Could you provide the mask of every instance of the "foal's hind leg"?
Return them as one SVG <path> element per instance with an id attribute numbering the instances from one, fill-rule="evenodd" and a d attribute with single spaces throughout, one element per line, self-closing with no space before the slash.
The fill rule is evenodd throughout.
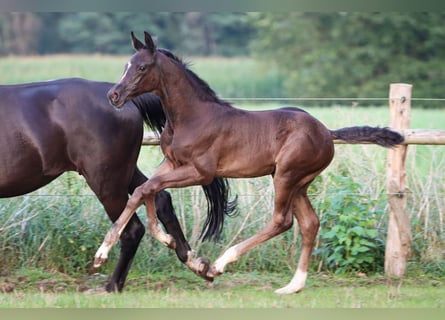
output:
<path id="1" fill-rule="evenodd" d="M 312 252 L 319 225 L 319 219 L 315 213 L 306 193 L 306 187 L 304 191 L 295 195 L 293 201 L 293 212 L 298 221 L 302 238 L 301 251 L 297 269 L 291 282 L 286 286 L 274 292 L 281 294 L 286 294 L 298 292 L 304 288 L 307 276 L 307 273 Z"/>
<path id="2" fill-rule="evenodd" d="M 211 267 L 208 274 L 209 277 L 215 277 L 223 273 L 226 265 L 235 261 L 252 249 L 277 235 L 282 233 L 290 228 L 293 223 L 293 216 L 290 207 L 291 201 L 290 203 L 292 189 L 290 188 L 288 183 L 276 176 L 275 176 L 274 181 L 275 193 L 273 219 L 267 224 L 265 228 L 255 235 L 234 246 L 231 247 L 224 252 L 222 256 L 219 257 Z"/>

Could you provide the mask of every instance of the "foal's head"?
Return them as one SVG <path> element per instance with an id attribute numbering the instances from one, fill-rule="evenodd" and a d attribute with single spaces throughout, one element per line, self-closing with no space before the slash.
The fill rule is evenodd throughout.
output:
<path id="1" fill-rule="evenodd" d="M 132 31 L 131 35 L 133 46 L 136 52 L 131 58 L 125 67 L 123 75 L 119 81 L 108 92 L 108 98 L 111 104 L 116 107 L 120 107 L 126 103 L 127 101 L 144 93 L 154 91 L 159 82 L 160 72 L 159 68 L 156 67 L 157 53 L 156 47 L 150 34 L 145 31 L 145 44 L 136 38 Z"/>

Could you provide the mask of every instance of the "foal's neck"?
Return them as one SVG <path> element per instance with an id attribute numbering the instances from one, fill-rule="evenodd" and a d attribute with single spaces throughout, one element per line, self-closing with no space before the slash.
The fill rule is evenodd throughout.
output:
<path id="1" fill-rule="evenodd" d="M 202 106 L 206 104 L 199 96 L 197 90 L 194 86 L 191 79 L 187 76 L 185 68 L 178 63 L 168 58 L 163 56 L 160 62 L 160 78 L 158 92 L 160 98 L 169 122 L 174 126 L 178 121 L 182 121 L 186 118 L 196 118 L 196 114 L 201 113 Z"/>

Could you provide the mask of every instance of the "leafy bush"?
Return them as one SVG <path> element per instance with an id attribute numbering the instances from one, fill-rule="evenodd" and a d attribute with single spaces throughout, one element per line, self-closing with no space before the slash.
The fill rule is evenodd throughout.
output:
<path id="1" fill-rule="evenodd" d="M 321 225 L 319 235 L 320 241 L 319 248 L 314 251 L 314 255 L 321 259 L 327 269 L 340 273 L 351 272 L 371 272 L 380 271 L 384 265 L 385 243 L 382 233 L 378 228 L 384 210 L 382 206 L 385 202 L 370 199 L 360 194 L 361 185 L 348 176 L 330 174 L 329 178 L 335 183 L 330 183 L 327 192 L 328 196 L 313 203 L 320 213 L 320 221 Z"/>

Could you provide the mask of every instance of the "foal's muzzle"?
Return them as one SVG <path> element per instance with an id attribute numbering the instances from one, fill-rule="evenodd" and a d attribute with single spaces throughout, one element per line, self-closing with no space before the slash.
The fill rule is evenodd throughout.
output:
<path id="1" fill-rule="evenodd" d="M 118 91 L 113 87 L 108 91 L 107 96 L 110 103 L 112 105 L 118 108 L 123 106 L 124 102 L 125 104 L 125 99 L 122 99 L 122 98 Z"/>

